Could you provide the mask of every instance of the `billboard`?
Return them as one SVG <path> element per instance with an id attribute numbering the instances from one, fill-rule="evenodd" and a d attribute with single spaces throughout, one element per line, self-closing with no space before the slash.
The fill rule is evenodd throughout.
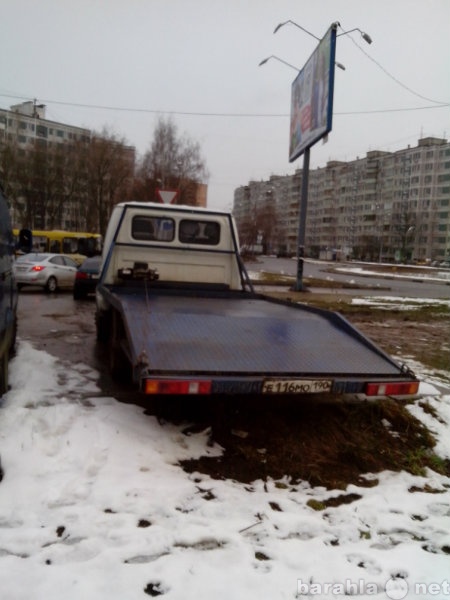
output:
<path id="1" fill-rule="evenodd" d="M 332 25 L 321 41 L 292 84 L 291 97 L 289 161 L 293 161 L 301 155 L 305 150 L 326 135 L 332 127 L 333 96 L 336 38 L 336 26 Z"/>

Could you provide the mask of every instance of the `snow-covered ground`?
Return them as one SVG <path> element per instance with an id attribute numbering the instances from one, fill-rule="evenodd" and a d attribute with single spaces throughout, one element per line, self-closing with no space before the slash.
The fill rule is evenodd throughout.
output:
<path id="1" fill-rule="evenodd" d="M 250 485 L 228 480 L 218 481 L 201 474 L 187 474 L 176 463 L 181 459 L 221 453 L 221 448 L 207 446 L 207 432 L 185 436 L 177 426 L 162 424 L 136 406 L 123 404 L 110 397 L 103 397 L 97 386 L 98 373 L 83 364 L 68 365 L 20 340 L 17 355 L 11 363 L 11 390 L 4 396 L 0 414 L 0 451 L 4 475 L 0 485 L 0 600 L 139 600 L 154 596 L 179 600 L 333 598 L 422 599 L 450 597 L 450 479 L 429 471 L 424 477 L 390 471 L 375 475 L 379 483 L 371 488 L 349 485 L 346 492 L 281 481 L 256 481 Z M 436 435 L 438 456 L 450 460 L 450 388 L 439 394 L 433 384 L 425 383 L 421 390 L 438 417 L 422 410 L 417 401 L 410 410 Z M 316 511 L 308 503 L 344 494 L 355 494 L 353 502 Z"/>
<path id="2" fill-rule="evenodd" d="M 336 266 L 337 263 L 334 263 L 336 272 L 347 273 L 358 275 L 373 276 L 377 277 L 381 276 L 386 279 L 407 279 L 424 280 L 424 281 L 441 283 L 450 281 L 450 270 L 446 269 L 433 269 L 425 270 L 421 267 L 408 266 L 409 272 L 405 272 L 400 268 L 398 272 L 393 272 L 387 271 L 383 273 L 377 270 L 370 264 L 355 266 L 350 264 L 342 266 Z"/>

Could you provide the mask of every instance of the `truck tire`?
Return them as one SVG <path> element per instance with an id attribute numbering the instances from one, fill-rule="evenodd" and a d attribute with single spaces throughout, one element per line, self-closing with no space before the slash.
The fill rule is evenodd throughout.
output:
<path id="1" fill-rule="evenodd" d="M 96 330 L 96 337 L 97 341 L 101 343 L 105 343 L 109 341 L 111 329 L 111 317 L 110 312 L 101 312 L 97 310 L 95 314 Z"/>
<path id="2" fill-rule="evenodd" d="M 125 341 L 125 336 L 123 324 L 121 316 L 117 311 L 113 311 L 111 322 L 111 335 L 109 345 L 109 365 L 112 378 L 117 381 L 128 383 L 131 378 L 131 366 L 127 357 L 123 349 L 122 343 Z"/>

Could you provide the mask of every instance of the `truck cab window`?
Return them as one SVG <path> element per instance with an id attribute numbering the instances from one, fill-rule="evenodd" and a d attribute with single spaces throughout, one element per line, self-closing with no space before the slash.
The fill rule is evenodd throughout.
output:
<path id="1" fill-rule="evenodd" d="M 175 225 L 173 219 L 162 217 L 152 217 L 142 216 L 134 216 L 132 220 L 132 237 L 137 240 L 156 241 L 172 241 L 174 238 Z"/>
<path id="2" fill-rule="evenodd" d="M 218 245 L 220 241 L 220 223 L 209 221 L 203 221 L 188 219 L 184 220 L 180 221 L 179 230 L 179 242 L 186 243 L 208 245 Z"/>

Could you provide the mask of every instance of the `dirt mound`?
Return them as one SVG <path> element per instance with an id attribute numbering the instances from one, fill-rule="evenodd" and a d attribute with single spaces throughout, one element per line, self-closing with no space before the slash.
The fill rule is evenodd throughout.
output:
<path id="1" fill-rule="evenodd" d="M 363 476 L 386 470 L 405 470 L 419 475 L 427 466 L 450 474 L 450 468 L 433 454 L 434 439 L 400 402 L 389 399 L 378 401 L 360 401 L 326 400 L 309 397 L 280 405 L 274 400 L 271 406 L 241 408 L 229 405 L 213 420 L 212 439 L 224 448 L 223 456 L 217 458 L 203 457 L 197 460 L 183 461 L 182 466 L 188 471 L 206 473 L 215 478 L 228 478 L 247 483 L 259 479 L 281 480 L 286 477 L 293 483 L 303 480 L 313 485 L 344 489 L 350 483 L 361 485 L 374 485 L 377 481 Z"/>

